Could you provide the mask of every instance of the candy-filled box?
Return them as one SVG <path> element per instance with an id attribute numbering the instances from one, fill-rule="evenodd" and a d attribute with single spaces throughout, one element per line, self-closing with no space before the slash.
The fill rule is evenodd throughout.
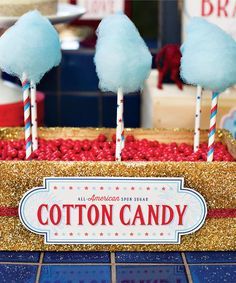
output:
<path id="1" fill-rule="evenodd" d="M 33 156 L 31 161 L 19 160 L 24 158 L 22 139 L 24 134 L 23 130 L 18 128 L 5 128 L 0 130 L 0 229 L 1 233 L 0 242 L 1 250 L 43 250 L 58 251 L 107 250 L 111 251 L 122 250 L 150 251 L 235 250 L 236 216 L 235 210 L 236 204 L 235 196 L 236 180 L 236 165 L 234 161 L 236 153 L 236 143 L 227 131 L 217 131 L 216 156 L 219 161 L 209 162 L 204 161 L 206 152 L 207 131 L 202 131 L 200 152 L 196 155 L 192 151 L 193 131 L 181 129 L 170 130 L 164 129 L 125 129 L 127 140 L 122 157 L 124 161 L 120 162 L 114 161 L 114 129 L 50 128 L 39 128 L 40 146 L 38 152 Z M 155 178 L 168 177 L 180 177 L 184 179 L 185 186 L 199 192 L 204 198 L 207 204 L 207 217 L 204 226 L 193 234 L 182 236 L 180 244 L 94 244 L 45 244 L 43 237 L 27 230 L 20 221 L 17 208 L 24 194 L 32 188 L 42 186 L 45 177 L 151 177 Z"/>

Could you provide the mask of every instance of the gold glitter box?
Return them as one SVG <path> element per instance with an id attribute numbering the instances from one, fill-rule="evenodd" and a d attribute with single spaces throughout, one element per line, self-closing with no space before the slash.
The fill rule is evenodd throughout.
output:
<path id="1" fill-rule="evenodd" d="M 236 216 L 229 213 L 236 210 L 236 162 L 110 162 L 84 162 L 14 161 L 0 161 L 0 208 L 16 208 L 25 192 L 34 187 L 42 186 L 44 177 L 100 176 L 141 177 L 183 177 L 185 181 L 185 186 L 192 188 L 200 193 L 206 200 L 209 212 L 215 211 L 214 217 L 208 217 L 203 227 L 192 235 L 181 236 L 181 244 L 177 245 L 93 245 L 45 245 L 43 236 L 33 234 L 24 228 L 17 216 L 0 216 L 0 250 L 19 250 L 66 251 L 147 251 L 161 251 L 232 250 L 236 250 Z M 133 134 L 136 138 L 154 140 L 162 142 L 172 142 L 193 144 L 193 132 L 189 130 L 145 129 L 126 129 L 126 134 Z M 39 137 L 46 139 L 62 138 L 81 139 L 95 139 L 101 132 L 110 138 L 115 133 L 115 129 L 67 128 L 40 128 Z M 216 138 L 226 144 L 231 154 L 236 158 L 236 142 L 228 132 L 219 130 Z M 16 139 L 23 138 L 23 129 L 15 128 L 1 128 L 0 133 L 0 139 Z M 201 141 L 207 141 L 207 131 L 201 131 Z"/>

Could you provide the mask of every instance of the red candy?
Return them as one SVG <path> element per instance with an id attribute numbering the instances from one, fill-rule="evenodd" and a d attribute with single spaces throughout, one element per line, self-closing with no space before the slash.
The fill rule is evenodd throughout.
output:
<path id="1" fill-rule="evenodd" d="M 104 134 L 100 134 L 95 140 L 75 140 L 69 139 L 65 140 L 61 139 L 49 140 L 39 139 L 39 149 L 32 154 L 32 160 L 64 161 L 115 161 L 115 148 L 116 136 L 112 135 L 112 141 L 108 141 L 106 136 Z M 174 142 L 167 144 L 156 141 L 150 141 L 146 139 L 139 140 L 135 139 L 133 135 L 126 135 L 125 146 L 122 152 L 122 161 L 174 161 L 178 162 L 185 161 L 189 161 L 193 162 L 200 161 L 206 161 L 207 157 L 207 143 L 202 143 L 196 153 L 193 152 L 193 147 L 185 143 L 178 144 Z M 0 140 L 0 160 L 25 160 L 25 155 L 24 140 L 10 141 Z M 234 159 L 227 150 L 227 147 L 218 141 L 215 145 L 214 161 L 234 161 Z"/>

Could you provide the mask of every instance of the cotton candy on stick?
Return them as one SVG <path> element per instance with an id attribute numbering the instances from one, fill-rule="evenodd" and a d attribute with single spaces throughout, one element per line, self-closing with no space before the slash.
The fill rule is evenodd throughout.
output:
<path id="1" fill-rule="evenodd" d="M 124 140 L 122 143 L 123 124 L 123 108 L 124 94 L 131 93 L 142 89 L 145 80 L 148 76 L 151 69 L 152 57 L 145 43 L 134 25 L 124 13 L 117 13 L 103 19 L 98 28 L 97 31 L 98 40 L 97 41 L 95 58 L 94 59 L 99 80 L 99 86 L 102 91 L 108 91 L 117 93 L 117 116 L 116 139 L 116 160 L 120 161 L 122 148 L 124 145 Z"/>
<path id="2" fill-rule="evenodd" d="M 36 84 L 40 82 L 45 73 L 55 66 L 59 65 L 61 58 L 61 53 L 59 37 L 57 32 L 48 20 L 37 11 L 33 11 L 25 14 L 17 21 L 15 25 L 10 28 L 4 33 L 0 39 L 0 65 L 1 69 L 10 74 L 18 77 L 23 82 L 29 82 L 31 86 L 31 96 L 32 119 L 33 130 L 32 128 L 33 140 L 33 149 L 37 149 L 37 120 L 36 97 Z M 31 157 L 27 155 L 26 158 Z"/>
<path id="3" fill-rule="evenodd" d="M 208 143 L 208 152 L 207 161 L 213 161 L 213 160 L 216 126 L 216 120 L 218 100 L 219 93 L 236 83 L 236 44 L 234 39 L 217 26 L 208 22 L 201 18 L 193 18 L 189 24 L 187 38 L 181 49 L 182 54 L 181 65 L 181 75 L 184 81 L 190 84 L 198 86 L 212 91 L 212 102 L 210 120 L 210 125 Z"/>
<path id="4" fill-rule="evenodd" d="M 193 49 L 198 43 L 201 38 L 202 35 L 198 31 L 196 32 L 194 19 L 189 25 L 188 28 L 188 32 L 187 36 L 188 36 L 187 40 L 181 47 L 182 56 L 181 65 L 181 75 L 186 82 L 183 72 L 184 73 L 185 68 L 186 64 L 190 63 L 185 59 L 186 53 L 184 52 L 190 52 L 190 55 Z M 194 138 L 194 152 L 197 152 L 199 148 L 200 140 L 200 134 L 201 114 L 201 110 L 202 90 L 202 86 L 198 85 L 197 86 L 196 98 L 195 117 Z"/>

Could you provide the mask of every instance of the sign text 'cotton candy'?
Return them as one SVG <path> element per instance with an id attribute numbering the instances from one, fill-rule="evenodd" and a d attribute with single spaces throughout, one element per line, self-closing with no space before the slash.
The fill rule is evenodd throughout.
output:
<path id="1" fill-rule="evenodd" d="M 21 201 L 19 208 L 20 218 L 25 227 L 31 231 L 45 236 L 45 243 L 50 244 L 92 244 L 144 243 L 176 244 L 180 242 L 180 236 L 196 232 L 204 223 L 207 211 L 205 202 L 202 196 L 193 189 L 183 188 L 183 178 L 122 178 L 82 177 L 80 178 L 45 178 L 44 188 L 35 188 L 25 194 Z"/>
<path id="2" fill-rule="evenodd" d="M 236 83 L 236 42 L 232 37 L 217 26 L 208 22 L 201 18 L 193 18 L 188 25 L 187 38 L 181 49 L 182 53 L 181 66 L 181 75 L 184 81 L 189 84 L 202 86 L 203 88 L 211 90 L 215 92 L 221 92 L 228 88 Z"/>
<path id="3" fill-rule="evenodd" d="M 142 88 L 145 80 L 149 75 L 151 69 L 152 57 L 144 41 L 141 37 L 137 29 L 127 16 L 122 13 L 117 13 L 103 19 L 98 28 L 97 33 L 98 39 L 96 47 L 96 52 L 94 60 L 95 61 L 96 69 L 99 79 L 99 86 L 101 90 L 108 91 L 117 92 L 120 87 L 124 93 L 129 93 L 137 91 Z"/>
<path id="4" fill-rule="evenodd" d="M 23 75 L 24 73 L 29 81 L 33 81 L 34 83 L 38 83 L 44 75 L 48 71 L 55 66 L 59 65 L 61 58 L 61 51 L 59 37 L 57 32 L 50 22 L 37 11 L 33 11 L 27 13 L 20 18 L 15 25 L 10 28 L 4 33 L 0 39 L 0 68 L 6 72 L 17 77 L 22 80 Z"/>

